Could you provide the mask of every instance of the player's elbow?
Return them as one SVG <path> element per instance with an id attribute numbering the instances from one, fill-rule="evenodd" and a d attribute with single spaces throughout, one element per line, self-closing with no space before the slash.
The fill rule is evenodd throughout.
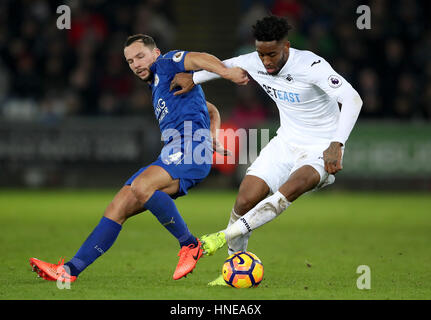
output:
<path id="1" fill-rule="evenodd" d="M 209 114 L 214 113 L 215 106 L 211 103 L 208 101 L 206 101 L 208 112 L 211 113 Z"/>
<path id="2" fill-rule="evenodd" d="M 352 87 L 351 86 L 350 90 L 345 91 L 345 92 L 341 98 L 341 103 L 344 107 L 344 105 L 349 105 L 353 112 L 354 109 L 358 114 L 362 108 L 363 102 L 358 92 Z"/>
<path id="3" fill-rule="evenodd" d="M 219 112 L 216 106 L 213 104 L 207 101 L 206 100 L 208 112 L 210 116 L 211 117 L 215 117 L 219 115 Z"/>
<path id="4" fill-rule="evenodd" d="M 353 102 L 356 107 L 360 110 L 362 108 L 363 102 L 360 96 L 356 90 L 354 90 L 353 97 Z"/>
<path id="5" fill-rule="evenodd" d="M 358 117 L 360 113 L 362 108 L 363 102 L 359 94 L 355 91 L 354 95 L 352 101 L 353 99 L 353 103 L 355 110 L 356 108 L 356 117 Z"/>

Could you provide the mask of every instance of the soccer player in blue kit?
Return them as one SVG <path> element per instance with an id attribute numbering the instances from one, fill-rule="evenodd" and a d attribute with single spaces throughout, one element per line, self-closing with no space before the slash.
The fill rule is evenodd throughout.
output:
<path id="1" fill-rule="evenodd" d="M 204 179 L 210 172 L 213 150 L 219 146 L 214 134 L 214 125 L 210 124 L 210 113 L 218 115 L 217 109 L 211 104 L 206 102 L 202 89 L 199 85 L 185 95 L 174 95 L 169 85 L 176 73 L 203 69 L 217 74 L 240 85 L 248 82 L 247 74 L 241 68 L 228 68 L 217 58 L 206 53 L 181 51 L 171 51 L 162 55 L 155 42 L 150 36 L 139 34 L 128 37 L 124 46 L 124 56 L 134 74 L 147 83 L 151 90 L 154 110 L 165 144 L 157 160 L 136 172 L 123 186 L 106 209 L 104 215 L 96 227 L 70 261 L 53 264 L 34 258 L 29 259 L 33 270 L 46 280 L 69 282 L 75 281 L 79 274 L 112 246 L 127 219 L 146 210 L 150 211 L 158 220 L 180 243 L 179 261 L 173 276 L 174 281 L 183 277 L 194 269 L 202 254 L 201 242 L 188 229 L 173 200 L 180 196 L 186 195 L 188 190 Z"/>

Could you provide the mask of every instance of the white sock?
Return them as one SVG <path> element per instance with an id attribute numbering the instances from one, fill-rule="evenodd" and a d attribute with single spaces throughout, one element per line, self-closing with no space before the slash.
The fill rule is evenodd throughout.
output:
<path id="1" fill-rule="evenodd" d="M 231 239 L 227 242 L 228 246 L 228 255 L 230 255 L 238 251 L 246 251 L 247 249 L 249 237 L 251 236 L 251 232 L 247 233 L 247 234 Z M 241 216 L 236 214 L 235 210 L 233 209 L 232 209 L 229 221 L 227 228 L 228 228 L 238 220 Z"/>
<path id="2" fill-rule="evenodd" d="M 276 193 L 269 197 L 263 200 L 247 213 L 243 216 L 233 223 L 224 231 L 227 242 L 230 243 L 231 240 L 243 235 L 245 235 L 249 233 L 253 230 L 261 226 L 274 219 L 284 211 L 291 203 L 281 193 L 277 191 Z"/>

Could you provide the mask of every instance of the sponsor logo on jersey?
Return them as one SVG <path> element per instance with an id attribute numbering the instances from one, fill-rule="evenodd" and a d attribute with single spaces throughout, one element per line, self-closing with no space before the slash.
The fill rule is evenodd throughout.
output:
<path id="1" fill-rule="evenodd" d="M 317 60 L 319 61 L 314 61 L 311 65 L 311 67 L 314 67 L 312 66 L 321 62 L 321 60 Z"/>
<path id="2" fill-rule="evenodd" d="M 155 109 L 155 113 L 156 117 L 160 123 L 169 112 L 168 107 L 167 109 L 166 103 L 161 97 L 158 101 L 157 106 Z"/>
<path id="3" fill-rule="evenodd" d="M 291 74 L 288 74 L 286 78 L 286 80 L 290 82 L 293 81 L 293 76 L 292 78 Z"/>
<path id="4" fill-rule="evenodd" d="M 284 101 L 293 103 L 297 103 L 301 102 L 300 99 L 300 95 L 297 93 L 292 92 L 288 92 L 276 89 L 264 84 L 262 84 L 263 87 L 268 94 L 270 96 L 273 98 Z"/>
<path id="5" fill-rule="evenodd" d="M 342 81 L 340 77 L 336 75 L 331 75 L 328 79 L 328 83 L 330 87 L 335 88 L 337 88 L 341 86 L 342 85 Z"/>

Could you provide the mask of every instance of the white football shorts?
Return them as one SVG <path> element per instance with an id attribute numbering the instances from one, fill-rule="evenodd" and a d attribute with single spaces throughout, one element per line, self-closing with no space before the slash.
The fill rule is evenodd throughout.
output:
<path id="1" fill-rule="evenodd" d="M 251 175 L 256 176 L 264 180 L 269 187 L 272 193 L 275 193 L 289 178 L 291 174 L 304 165 L 310 165 L 320 174 L 320 182 L 312 191 L 319 189 L 335 182 L 335 176 L 326 172 L 324 168 L 323 153 L 328 147 L 329 143 L 326 145 L 320 145 L 304 146 L 300 147 L 291 145 L 276 135 L 261 151 L 259 155 L 247 170 L 245 175 Z"/>

